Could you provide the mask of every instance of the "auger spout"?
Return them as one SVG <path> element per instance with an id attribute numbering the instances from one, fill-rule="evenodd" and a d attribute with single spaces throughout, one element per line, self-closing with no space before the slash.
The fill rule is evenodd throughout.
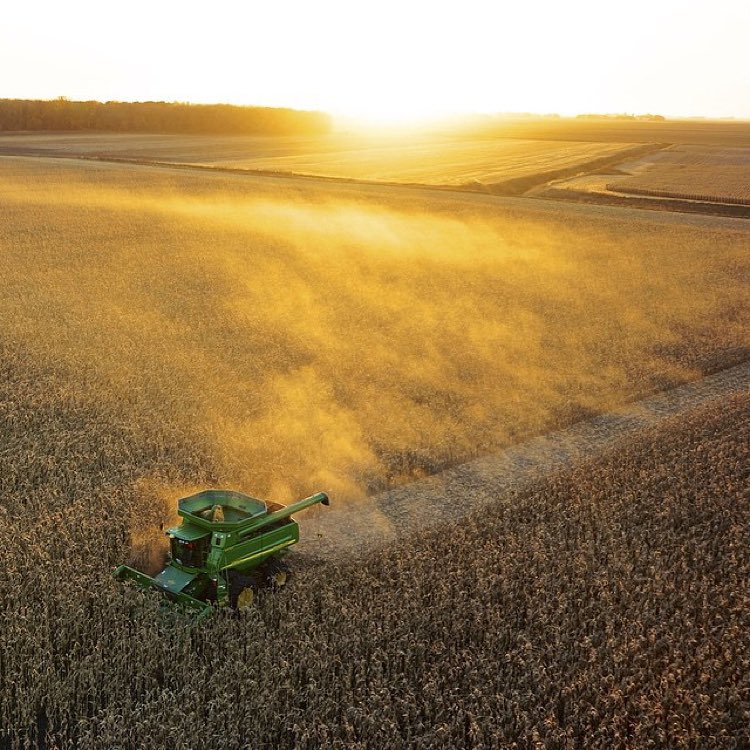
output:
<path id="1" fill-rule="evenodd" d="M 327 506 L 331 504 L 328 496 L 325 492 L 320 492 L 292 504 L 284 507 L 258 519 L 259 520 L 242 532 L 245 535 L 253 533 L 262 528 L 268 526 L 319 503 Z"/>

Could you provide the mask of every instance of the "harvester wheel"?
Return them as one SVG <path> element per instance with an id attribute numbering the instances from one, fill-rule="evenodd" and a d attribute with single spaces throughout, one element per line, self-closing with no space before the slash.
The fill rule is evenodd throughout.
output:
<path id="1" fill-rule="evenodd" d="M 254 591 L 252 586 L 247 586 L 238 594 L 236 608 L 239 609 L 244 609 L 252 606 L 254 599 Z"/>
<path id="2" fill-rule="evenodd" d="M 244 609 L 253 605 L 257 588 L 257 582 L 253 577 L 240 574 L 236 574 L 231 578 L 230 591 L 230 605 L 235 609 Z"/>
<path id="3" fill-rule="evenodd" d="M 284 562 L 274 559 L 268 565 L 266 574 L 268 583 L 272 588 L 280 588 L 286 585 L 289 575 L 289 568 Z"/>

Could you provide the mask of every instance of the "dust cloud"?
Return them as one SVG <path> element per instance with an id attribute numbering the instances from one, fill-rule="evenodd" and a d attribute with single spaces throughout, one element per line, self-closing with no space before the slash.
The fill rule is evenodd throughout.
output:
<path id="1" fill-rule="evenodd" d="M 158 431 L 179 469 L 183 444 L 204 446 L 213 483 L 282 502 L 325 488 L 341 501 L 358 498 L 482 454 L 695 375 L 725 351 L 748 345 L 741 233 L 728 221 L 711 226 L 643 217 L 601 218 L 459 203 L 439 194 L 396 193 L 359 197 L 320 185 L 303 193 L 285 185 L 131 169 L 17 165 L 0 178 L 0 196 L 7 210 L 0 237 L 7 286 L 0 304 L 5 336 L 70 374 L 71 387 L 107 401 L 136 430 Z M 156 485 L 144 489 L 156 504 L 152 520 L 134 526 L 134 547 L 146 549 L 158 515 L 162 520 L 184 488 Z"/>

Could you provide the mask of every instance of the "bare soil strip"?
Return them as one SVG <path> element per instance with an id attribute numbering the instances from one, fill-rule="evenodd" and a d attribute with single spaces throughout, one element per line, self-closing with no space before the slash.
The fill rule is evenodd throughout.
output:
<path id="1" fill-rule="evenodd" d="M 725 371 L 650 397 L 641 401 L 509 448 L 498 455 L 482 457 L 423 480 L 384 492 L 371 498 L 366 502 L 337 506 L 334 497 L 332 507 L 308 515 L 302 519 L 302 537 L 294 556 L 325 558 L 354 556 L 445 522 L 458 520 L 488 505 L 503 502 L 503 495 L 528 485 L 542 477 L 571 466 L 647 428 L 707 404 L 750 389 L 750 362 L 746 362 Z"/>

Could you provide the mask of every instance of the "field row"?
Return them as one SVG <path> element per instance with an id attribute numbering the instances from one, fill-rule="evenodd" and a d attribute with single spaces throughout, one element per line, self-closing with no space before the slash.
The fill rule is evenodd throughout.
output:
<path id="1" fill-rule="evenodd" d="M 686 189 L 676 190 L 668 190 L 653 188 L 640 187 L 625 183 L 607 183 L 607 190 L 619 193 L 660 198 L 721 203 L 736 205 L 750 206 L 750 197 L 746 198 L 726 195 L 691 193 L 686 191 Z"/>

